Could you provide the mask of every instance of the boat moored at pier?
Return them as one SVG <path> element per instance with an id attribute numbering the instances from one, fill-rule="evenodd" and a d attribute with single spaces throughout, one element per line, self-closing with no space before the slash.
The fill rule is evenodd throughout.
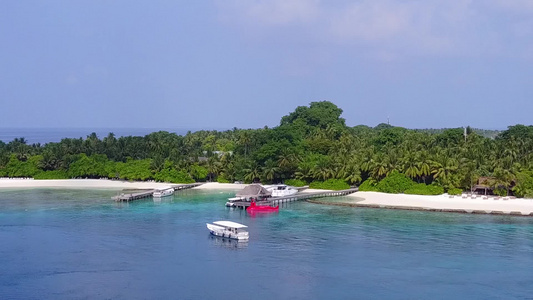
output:
<path id="1" fill-rule="evenodd" d="M 246 210 L 249 213 L 260 213 L 267 212 L 265 213 L 272 212 L 278 212 L 279 210 L 279 205 L 274 207 L 269 205 L 257 205 L 255 201 L 253 201 L 249 204 L 251 205 L 247 207 Z"/>
<path id="2" fill-rule="evenodd" d="M 167 189 L 162 189 L 154 191 L 153 193 L 153 197 L 155 198 L 159 198 L 167 196 L 170 196 L 174 194 L 174 188 L 165 188 Z"/>
<path id="3" fill-rule="evenodd" d="M 271 194 L 272 197 L 281 197 L 288 196 L 296 194 L 299 190 L 291 186 L 290 186 L 283 184 L 278 184 L 280 185 L 275 185 L 267 187 L 266 188 Z"/>

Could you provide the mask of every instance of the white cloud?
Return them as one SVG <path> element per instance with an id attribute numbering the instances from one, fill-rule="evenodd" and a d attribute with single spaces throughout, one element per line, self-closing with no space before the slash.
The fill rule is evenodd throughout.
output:
<path id="1" fill-rule="evenodd" d="M 368 49 L 369 53 L 379 53 L 378 57 L 385 57 L 389 59 L 408 55 L 451 55 L 468 56 L 491 55 L 521 55 L 517 52 L 528 50 L 533 43 L 531 32 L 533 25 L 533 0 L 376 0 L 343 1 L 339 0 L 320 1 L 316 0 L 251 0 L 247 1 L 218 1 L 218 6 L 228 22 L 244 25 L 247 32 L 270 30 L 275 33 L 291 32 L 293 40 L 327 44 L 354 45 Z M 507 17 L 499 16 L 505 10 Z M 521 15 L 515 20 L 513 15 Z"/>

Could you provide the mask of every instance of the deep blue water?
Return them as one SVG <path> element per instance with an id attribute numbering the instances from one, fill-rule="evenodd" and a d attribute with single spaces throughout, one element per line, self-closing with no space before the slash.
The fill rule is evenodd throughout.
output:
<path id="1" fill-rule="evenodd" d="M 109 199 L 116 191 L 32 189 L 20 191 L 0 190 L 0 299 L 283 299 L 531 299 L 533 291 L 533 219 L 519 217 L 470 215 L 325 206 L 301 202 L 287 204 L 276 214 L 257 217 L 248 216 L 244 211 L 225 208 L 224 203 L 230 192 L 188 190 L 160 202 L 145 200 L 121 204 Z M 251 238 L 248 243 L 239 243 L 209 236 L 205 223 L 221 219 L 233 220 L 248 225 Z"/>

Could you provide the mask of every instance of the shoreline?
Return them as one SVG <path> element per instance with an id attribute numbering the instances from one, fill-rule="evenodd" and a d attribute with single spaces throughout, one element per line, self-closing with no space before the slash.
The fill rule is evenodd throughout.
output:
<path id="1" fill-rule="evenodd" d="M 167 187 L 170 185 L 179 185 L 179 184 L 159 182 L 147 182 L 131 181 L 100 179 L 66 179 L 54 180 L 12 179 L 0 179 L 0 192 L 5 189 L 41 188 L 86 189 L 110 189 L 114 190 L 127 189 L 162 189 Z M 244 188 L 245 184 L 234 184 L 228 183 L 226 184 L 214 182 L 208 182 L 192 189 L 209 190 L 239 190 Z"/>
<path id="2" fill-rule="evenodd" d="M 474 199 L 457 196 L 451 197 L 446 194 L 434 196 L 398 194 L 391 194 L 375 192 L 358 192 L 345 196 L 345 201 L 334 202 L 323 199 L 306 200 L 310 203 L 339 206 L 394 209 L 475 214 L 509 215 L 518 216 L 533 216 L 533 199 L 505 199 L 501 198 L 497 200 L 493 198 L 484 199 L 480 197 Z M 111 190 L 134 189 L 162 189 L 175 184 L 158 182 L 137 182 L 103 179 L 77 179 L 55 180 L 11 179 L 1 178 L 0 183 L 0 191 L 10 189 L 41 188 L 76 189 L 107 189 Z M 242 190 L 247 184 L 209 182 L 193 188 L 199 190 L 222 190 L 235 191 Z M 302 194 L 323 190 L 305 189 Z"/>
<path id="3" fill-rule="evenodd" d="M 533 216 L 533 199 L 510 199 L 506 200 L 500 199 L 496 200 L 492 198 L 484 199 L 482 197 L 474 199 L 466 198 L 459 196 L 451 197 L 445 194 L 435 196 L 381 193 L 377 192 L 357 192 L 346 196 L 350 200 L 342 202 L 333 202 L 325 200 L 307 200 L 311 203 L 338 206 L 377 208 L 424 211 L 462 213 L 467 214 L 486 214 L 501 215 L 524 216 Z"/>

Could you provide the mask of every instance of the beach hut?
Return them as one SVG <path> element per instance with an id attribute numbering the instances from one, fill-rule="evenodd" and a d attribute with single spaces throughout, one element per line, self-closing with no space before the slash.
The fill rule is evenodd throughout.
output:
<path id="1" fill-rule="evenodd" d="M 271 192 L 270 192 L 261 185 L 259 184 L 253 184 L 246 186 L 243 190 L 239 191 L 236 195 L 238 197 L 246 199 L 256 199 L 258 200 L 266 198 L 271 196 Z"/>
<path id="2" fill-rule="evenodd" d="M 509 186 L 505 186 L 496 184 L 496 178 L 494 177 L 479 177 L 478 181 L 477 179 L 477 184 L 473 186 L 473 190 L 472 188 L 473 193 L 481 195 L 493 195 L 494 193 L 494 189 L 497 188 L 506 189 L 508 194 L 512 196 L 512 189 L 516 184 L 517 183 L 513 180 L 511 181 Z"/>
<path id="3" fill-rule="evenodd" d="M 491 186 L 491 182 L 495 179 L 492 177 L 482 177 L 478 178 L 477 183 L 473 186 L 472 191 L 474 194 L 485 195 L 492 195 L 493 193 L 493 189 Z"/>

